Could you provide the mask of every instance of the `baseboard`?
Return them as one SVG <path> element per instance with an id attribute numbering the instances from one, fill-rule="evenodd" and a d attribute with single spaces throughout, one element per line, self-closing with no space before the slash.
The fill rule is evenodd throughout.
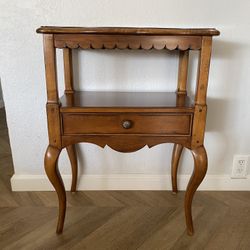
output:
<path id="1" fill-rule="evenodd" d="M 171 175 L 155 175 L 133 174 L 118 174 L 116 175 L 83 175 L 78 178 L 78 190 L 171 190 Z M 250 174 L 244 179 L 231 179 L 229 175 L 207 175 L 200 186 L 199 190 L 231 191 L 250 191 Z M 13 191 L 49 191 L 54 190 L 46 175 L 22 175 L 14 174 L 11 179 L 11 186 Z M 178 178 L 179 190 L 185 190 L 190 177 L 189 175 L 180 175 Z M 66 190 L 70 190 L 71 180 L 71 175 L 63 175 L 62 178 L 63 178 Z"/>
<path id="2" fill-rule="evenodd" d="M 2 100 L 0 100 L 0 108 L 3 108 L 4 106 L 4 101 Z"/>

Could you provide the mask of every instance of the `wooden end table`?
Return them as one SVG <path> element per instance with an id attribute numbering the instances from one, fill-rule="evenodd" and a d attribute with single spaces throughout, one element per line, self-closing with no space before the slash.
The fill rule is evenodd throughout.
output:
<path id="1" fill-rule="evenodd" d="M 163 143 L 174 143 L 171 171 L 173 192 L 177 193 L 177 175 L 178 163 L 184 146 L 191 150 L 194 160 L 194 169 L 185 194 L 185 210 L 187 231 L 190 236 L 194 233 L 193 227 L 191 207 L 194 194 L 205 175 L 207 170 L 207 155 L 203 144 L 207 110 L 206 99 L 212 41 L 212 37 L 220 34 L 216 29 L 180 29 L 158 28 L 110 28 L 50 27 L 46 26 L 38 28 L 37 32 L 43 34 L 47 93 L 47 112 L 49 143 L 45 156 L 45 166 L 46 174 L 56 190 L 59 201 L 59 215 L 57 229 L 57 233 L 61 233 L 63 229 L 66 207 L 66 195 L 64 185 L 57 166 L 58 157 L 62 149 L 66 148 L 72 166 L 72 182 L 71 191 L 76 192 L 77 176 L 77 158 L 75 148 L 75 143 L 86 142 L 94 143 L 102 147 L 108 145 L 115 150 L 122 152 L 133 152 L 147 145 L 151 147 Z M 155 49 L 179 50 L 179 65 L 177 91 L 173 93 L 89 92 L 83 92 L 73 91 L 72 49 L 84 49 L 137 49 L 146 50 Z M 194 102 L 188 97 L 186 88 L 188 71 L 189 50 L 199 50 L 199 58 L 196 92 Z M 64 62 L 65 94 L 59 99 L 58 94 L 56 64 L 56 49 L 62 49 Z"/>

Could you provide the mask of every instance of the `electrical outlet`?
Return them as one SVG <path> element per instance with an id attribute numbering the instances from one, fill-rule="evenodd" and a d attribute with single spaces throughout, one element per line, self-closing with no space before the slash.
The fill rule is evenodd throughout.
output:
<path id="1" fill-rule="evenodd" d="M 231 178 L 246 178 L 247 173 L 248 161 L 248 156 L 246 155 L 235 155 L 233 161 L 233 165 Z"/>

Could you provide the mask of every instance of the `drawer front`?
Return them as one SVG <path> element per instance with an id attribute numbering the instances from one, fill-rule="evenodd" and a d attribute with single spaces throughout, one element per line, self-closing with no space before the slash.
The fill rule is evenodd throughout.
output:
<path id="1" fill-rule="evenodd" d="M 190 135 L 192 119 L 192 114 L 187 114 L 151 113 L 142 114 L 124 113 L 110 113 L 106 114 L 102 113 L 93 113 L 69 114 L 62 114 L 63 133 L 66 135 L 73 134 L 155 134 L 178 135 Z"/>

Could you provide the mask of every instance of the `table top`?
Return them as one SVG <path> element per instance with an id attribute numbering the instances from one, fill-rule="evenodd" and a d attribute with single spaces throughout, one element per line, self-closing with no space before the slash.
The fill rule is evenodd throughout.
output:
<path id="1" fill-rule="evenodd" d="M 164 28 L 142 27 L 69 27 L 47 26 L 42 26 L 37 29 L 37 33 L 52 34 L 95 34 L 118 35 L 154 35 L 187 36 L 216 36 L 220 34 L 220 32 L 214 28 Z"/>

